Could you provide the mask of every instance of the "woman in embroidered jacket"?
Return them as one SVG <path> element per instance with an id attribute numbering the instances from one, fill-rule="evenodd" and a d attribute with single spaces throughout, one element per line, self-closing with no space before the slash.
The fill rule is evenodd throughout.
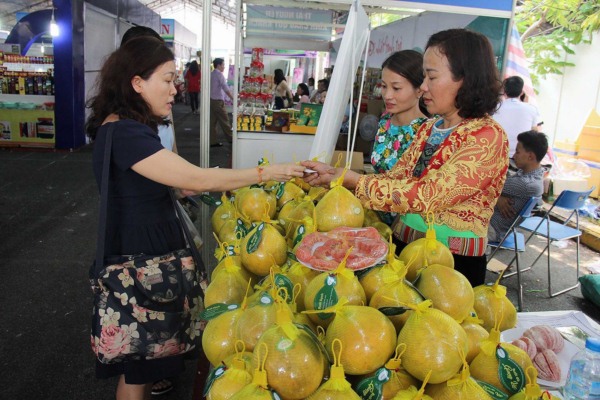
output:
<path id="1" fill-rule="evenodd" d="M 486 268 L 485 248 L 487 243 L 486 235 L 493 209 L 503 186 L 508 165 L 508 144 L 505 132 L 490 116 L 497 107 L 501 85 L 491 44 L 484 35 L 464 29 L 452 29 L 436 33 L 429 38 L 423 60 L 424 80 L 421 86 L 424 103 L 429 113 L 438 116 L 425 122 L 418 131 L 409 147 L 390 171 L 374 175 L 362 175 L 349 171 L 344 175 L 344 186 L 353 190 L 366 208 L 400 213 L 392 228 L 398 251 L 411 241 L 424 236 L 427 228 L 425 218 L 428 213 L 433 213 L 437 238 L 449 247 L 455 258 L 455 269 L 464 274 L 474 286 L 484 283 Z M 313 161 L 303 161 L 303 165 L 318 172 L 306 176 L 304 180 L 313 185 L 327 185 L 331 180 L 340 176 L 344 170 Z"/>

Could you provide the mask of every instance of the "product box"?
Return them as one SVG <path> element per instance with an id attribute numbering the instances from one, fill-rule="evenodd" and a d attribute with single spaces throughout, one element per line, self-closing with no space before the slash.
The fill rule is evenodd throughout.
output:
<path id="1" fill-rule="evenodd" d="M 352 158 L 351 162 L 350 169 L 354 171 L 364 173 L 364 168 L 363 153 L 356 151 L 352 153 Z M 334 166 L 338 163 L 338 159 L 340 164 L 337 166 L 344 166 L 346 161 L 346 157 L 347 151 L 340 151 L 336 150 L 333 154 L 332 158 L 330 162 L 330 165 Z"/>
<path id="2" fill-rule="evenodd" d="M 600 115 L 594 110 L 592 110 L 582 129 L 577 141 L 578 147 L 578 158 L 579 158 L 596 162 L 600 162 Z"/>

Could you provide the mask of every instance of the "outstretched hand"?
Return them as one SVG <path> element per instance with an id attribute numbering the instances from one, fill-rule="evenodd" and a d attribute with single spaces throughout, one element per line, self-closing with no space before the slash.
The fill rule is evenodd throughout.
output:
<path id="1" fill-rule="evenodd" d="M 303 166 L 293 163 L 286 164 L 273 164 L 268 166 L 264 168 L 267 173 L 268 180 L 274 180 L 280 182 L 286 182 L 295 177 L 303 177 L 305 168 Z"/>
<path id="2" fill-rule="evenodd" d="M 331 181 L 339 177 L 341 173 L 341 171 L 327 164 L 321 162 L 308 160 L 300 162 L 300 165 L 312 171 L 305 171 L 303 180 L 312 186 L 318 186 L 329 187 Z"/>

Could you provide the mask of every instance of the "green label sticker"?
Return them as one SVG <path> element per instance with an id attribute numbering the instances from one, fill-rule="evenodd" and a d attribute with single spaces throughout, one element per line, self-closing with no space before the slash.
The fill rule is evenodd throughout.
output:
<path id="1" fill-rule="evenodd" d="M 383 388 L 384 383 L 388 382 L 391 377 L 390 371 L 386 368 L 382 367 L 375 372 L 374 376 L 364 379 L 358 383 L 355 392 L 364 400 L 382 400 Z"/>
<path id="2" fill-rule="evenodd" d="M 290 279 L 286 276 L 281 274 L 275 274 L 274 278 L 274 282 L 277 287 L 280 288 L 285 288 L 287 295 L 286 301 L 287 303 L 291 303 L 292 302 L 293 292 L 293 286 L 294 286 Z"/>
<path id="3" fill-rule="evenodd" d="M 209 374 L 209 375 L 206 382 L 203 393 L 203 396 L 206 397 L 210 391 L 211 387 L 215 380 L 223 376 L 223 375 L 227 369 L 225 366 L 220 366 L 216 368 Z"/>
<path id="4" fill-rule="evenodd" d="M 216 200 L 211 196 L 204 194 L 203 194 L 199 196 L 200 200 L 205 204 L 209 205 L 210 206 L 218 206 L 222 204 L 220 200 Z"/>
<path id="5" fill-rule="evenodd" d="M 235 236 L 238 238 L 242 238 L 246 236 L 248 232 L 248 230 L 244 224 L 244 222 L 239 217 L 236 222 L 235 232 Z"/>
<path id="6" fill-rule="evenodd" d="M 273 299 L 267 292 L 263 292 L 260 297 L 259 300 L 258 305 L 267 306 L 273 304 L 274 300 Z"/>
<path id="7" fill-rule="evenodd" d="M 276 344 L 275 348 L 280 351 L 284 352 L 290 350 L 294 347 L 294 341 L 286 337 L 287 338 L 281 338 Z"/>
<path id="8" fill-rule="evenodd" d="M 514 394 L 522 390 L 525 384 L 525 376 L 523 368 L 510 358 L 508 352 L 499 344 L 496 349 L 496 357 L 499 363 L 498 372 L 499 379 L 505 389 Z"/>
<path id="9" fill-rule="evenodd" d="M 200 319 L 208 321 L 217 317 L 226 312 L 234 310 L 240 307 L 238 304 L 231 304 L 218 303 L 211 305 L 205 309 L 200 313 Z"/>
<path id="10" fill-rule="evenodd" d="M 410 311 L 412 309 L 405 307 L 382 307 L 377 309 L 382 313 L 387 316 L 392 316 L 404 314 L 406 311 Z"/>
<path id="11" fill-rule="evenodd" d="M 275 391 L 271 389 L 270 392 L 271 392 L 271 396 L 273 400 L 281 400 L 281 398 Z"/>
<path id="12" fill-rule="evenodd" d="M 314 310 L 323 310 L 334 305 L 339 301 L 338 296 L 335 287 L 337 283 L 337 276 L 329 275 L 326 279 L 323 286 L 317 293 L 314 299 Z M 331 313 L 320 313 L 316 315 L 318 315 L 320 319 L 325 320 L 329 318 L 334 315 Z"/>
<path id="13" fill-rule="evenodd" d="M 474 379 L 477 384 L 493 399 L 496 400 L 506 400 L 510 397 L 494 386 L 488 383 Z"/>
<path id="14" fill-rule="evenodd" d="M 283 183 L 279 183 L 276 187 L 276 191 L 275 196 L 277 200 L 280 200 L 282 197 L 285 191 L 285 188 Z"/>
<path id="15" fill-rule="evenodd" d="M 247 252 L 250 254 L 256 251 L 258 248 L 260 244 L 262 237 L 262 233 L 264 229 L 264 222 L 262 222 L 256 229 L 249 239 L 248 238 L 247 247 Z"/>
<path id="16" fill-rule="evenodd" d="M 291 247 L 294 247 L 304 238 L 306 231 L 304 224 L 300 224 L 296 230 L 296 235 L 293 241 L 293 246 Z"/>

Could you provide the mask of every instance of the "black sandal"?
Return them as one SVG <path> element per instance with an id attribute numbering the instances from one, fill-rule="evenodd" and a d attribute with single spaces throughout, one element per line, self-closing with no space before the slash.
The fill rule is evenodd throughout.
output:
<path id="1" fill-rule="evenodd" d="M 157 396 L 165 394 L 173 390 L 173 384 L 170 380 L 166 379 L 165 379 L 158 381 L 154 382 L 152 387 L 151 394 Z"/>

